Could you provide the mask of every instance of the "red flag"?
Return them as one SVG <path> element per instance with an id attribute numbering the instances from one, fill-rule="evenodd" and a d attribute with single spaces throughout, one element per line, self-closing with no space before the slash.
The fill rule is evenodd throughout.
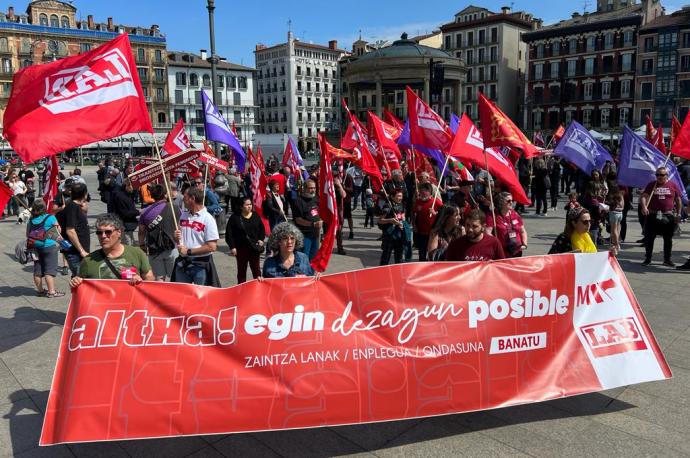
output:
<path id="1" fill-rule="evenodd" d="M 353 154 L 342 149 L 337 148 L 331 145 L 326 141 L 325 144 L 328 148 L 328 153 L 332 160 L 339 160 L 341 161 L 346 160 L 352 162 L 357 162 L 357 157 Z"/>
<path id="2" fill-rule="evenodd" d="M 387 109 L 385 107 L 383 110 L 383 115 L 386 122 L 391 125 L 395 127 L 396 127 L 401 133 L 404 128 L 404 123 L 400 120 L 392 113 Z"/>
<path id="3" fill-rule="evenodd" d="M 484 146 L 481 133 L 467 116 L 463 113 L 457 132 L 450 150 L 448 154 L 466 163 L 471 163 L 481 168 L 485 168 L 487 163 L 489 171 L 494 178 L 504 183 L 514 197 L 515 201 L 524 204 L 529 204 L 530 202 L 519 182 L 515 168 L 513 166 L 501 152 L 493 148 L 486 148 L 486 165 L 485 163 Z"/>
<path id="4" fill-rule="evenodd" d="M 265 174 L 265 163 L 262 152 L 261 145 L 259 144 L 257 148 L 257 158 L 258 165 L 262 173 Z"/>
<path id="5" fill-rule="evenodd" d="M 368 111 L 367 117 L 369 148 L 379 169 L 385 169 L 389 177 L 391 176 L 391 165 L 387 159 L 387 155 L 382 143 L 381 137 L 383 137 L 383 133 L 380 133 L 375 125 L 375 121 L 373 120 L 374 114 Z M 399 163 L 398 163 L 396 168 L 400 168 Z M 390 154 L 394 157 L 393 153 Z"/>
<path id="6" fill-rule="evenodd" d="M 418 181 L 421 175 L 424 171 L 429 175 L 430 181 L 434 184 L 438 184 L 435 172 L 431 163 L 428 156 L 415 150 L 414 150 L 413 154 L 414 162 L 413 161 L 415 176 Z"/>
<path id="7" fill-rule="evenodd" d="M 265 218 L 263 210 L 263 202 L 265 201 L 267 188 L 267 182 L 265 174 L 261 172 L 260 167 L 256 158 L 252 152 L 251 147 L 248 149 L 249 169 L 251 182 L 251 186 L 253 209 L 261 217 L 267 235 L 270 231 L 270 227 L 267 219 Z"/>
<path id="8" fill-rule="evenodd" d="M 13 191 L 9 187 L 4 181 L 0 180 L 0 217 L 4 212 L 5 208 L 7 204 L 13 195 Z"/>
<path id="9" fill-rule="evenodd" d="M 402 131 L 394 126 L 382 121 L 376 114 L 369 112 L 368 121 L 370 125 L 370 136 L 374 134 L 377 139 L 379 144 L 383 149 L 386 154 L 386 158 L 392 168 L 399 168 L 399 162 L 402 157 L 397 141 L 402 132 Z"/>
<path id="10" fill-rule="evenodd" d="M 357 163 L 361 170 L 372 178 L 372 184 L 377 190 L 382 186 L 383 180 L 380 169 L 378 168 L 370 151 L 363 131 L 357 119 L 349 110 L 344 100 L 343 99 L 342 104 L 348 115 L 357 139 L 353 152 L 358 159 Z"/>
<path id="11" fill-rule="evenodd" d="M 14 75 L 12 92 L 4 117 L 4 135 L 24 162 L 30 163 L 38 159 L 86 144 L 128 133 L 143 131 L 153 133 L 152 127 L 127 34 L 121 34 L 116 38 L 89 52 L 45 64 L 26 67 Z"/>
<path id="12" fill-rule="evenodd" d="M 565 129 L 563 125 L 561 124 L 556 130 L 553 135 L 552 142 L 552 146 L 557 144 L 564 134 L 565 133 Z"/>
<path id="13" fill-rule="evenodd" d="M 161 154 L 163 156 L 177 154 L 192 147 L 191 143 L 185 131 L 183 119 L 181 117 L 167 136 Z"/>
<path id="14" fill-rule="evenodd" d="M 670 145 L 673 145 L 674 140 L 676 139 L 681 129 L 681 124 L 674 114 L 672 117 L 672 125 L 671 132 Z"/>
<path id="15" fill-rule="evenodd" d="M 236 124 L 235 120 L 233 120 L 231 125 L 231 129 L 234 135 L 237 137 Z"/>
<path id="16" fill-rule="evenodd" d="M 368 141 L 368 138 L 366 136 L 366 131 L 364 127 L 356 116 L 355 116 L 353 121 L 349 122 L 345 134 L 342 139 L 341 144 L 341 148 L 349 151 L 353 151 L 356 147 L 357 149 L 358 141 L 357 132 L 355 128 L 357 126 L 365 135 L 364 141 Z"/>
<path id="17" fill-rule="evenodd" d="M 47 165 L 46 175 L 48 178 L 44 186 L 43 197 L 42 197 L 46 205 L 47 212 L 52 213 L 52 203 L 56 198 L 58 190 L 58 184 L 59 166 L 56 154 L 52 155 Z"/>
<path id="18" fill-rule="evenodd" d="M 418 145 L 434 150 L 446 151 L 452 143 L 452 132 L 443 119 L 430 108 L 425 102 L 421 100 L 411 88 L 407 87 L 406 89 L 410 132 L 411 144 Z"/>
<path id="19" fill-rule="evenodd" d="M 663 136 L 663 125 L 662 127 L 661 123 L 656 131 L 654 144 L 657 149 L 665 155 L 667 154 L 666 148 Z"/>
<path id="20" fill-rule="evenodd" d="M 331 163 L 332 159 L 329 154 L 330 146 L 322 134 L 318 132 L 318 138 L 320 145 L 321 152 L 320 163 L 320 178 L 319 183 L 321 187 L 320 193 L 319 214 L 327 231 L 316 255 L 311 261 L 311 265 L 317 272 L 324 272 L 326 269 L 331 256 L 336 237 L 339 222 Z"/>
<path id="21" fill-rule="evenodd" d="M 545 146 L 545 142 L 542 136 L 541 130 L 534 133 L 534 145 L 543 147 Z"/>
<path id="22" fill-rule="evenodd" d="M 483 138 L 485 147 L 499 147 L 504 146 L 521 149 L 527 159 L 539 155 L 539 153 L 537 149 L 514 124 L 494 103 L 489 100 L 481 93 L 479 93 L 479 111 Z"/>
<path id="23" fill-rule="evenodd" d="M 649 115 L 646 115 L 646 140 L 654 145 L 655 141 L 655 130 Z"/>
<path id="24" fill-rule="evenodd" d="M 690 159 L 690 114 L 686 115 L 685 119 L 682 125 L 674 139 L 672 147 L 672 153 L 677 156 L 682 157 L 686 159 Z"/>

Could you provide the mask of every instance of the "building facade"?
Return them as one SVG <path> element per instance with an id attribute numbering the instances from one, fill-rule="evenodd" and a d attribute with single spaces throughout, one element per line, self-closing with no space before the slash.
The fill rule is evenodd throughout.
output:
<path id="1" fill-rule="evenodd" d="M 690 108 L 690 5 L 670 15 L 662 16 L 640 28 L 637 50 L 637 74 L 635 86 L 635 106 L 633 125 L 638 126 L 645 122 L 646 116 L 650 116 L 655 126 L 660 124 L 667 128 L 671 126 L 672 115 L 676 115 L 682 123 Z"/>
<path id="2" fill-rule="evenodd" d="M 199 54 L 184 52 L 168 52 L 168 81 L 170 105 L 170 118 L 175 124 L 179 119 L 183 119 L 194 141 L 205 137 L 203 107 L 201 101 L 201 90 L 206 91 L 207 95 L 212 98 L 211 64 L 207 60 L 206 50 L 202 50 Z M 252 142 L 256 126 L 256 106 L 254 100 L 254 69 L 221 60 L 217 65 L 217 90 L 216 99 L 219 110 L 230 124 L 234 123 L 238 138 L 245 147 Z"/>
<path id="3" fill-rule="evenodd" d="M 463 97 L 463 111 L 474 120 L 478 121 L 478 93 L 483 93 L 492 100 L 512 119 L 517 120 L 524 87 L 524 78 L 527 62 L 527 47 L 521 38 L 522 34 L 539 28 L 542 23 L 530 14 L 523 12 L 512 12 L 510 8 L 504 7 L 500 13 L 493 12 L 485 8 L 470 6 L 455 14 L 454 21 L 441 26 L 443 49 L 452 55 L 463 60 L 467 68 Z"/>
<path id="4" fill-rule="evenodd" d="M 635 99 L 636 58 L 639 29 L 650 21 L 662 15 L 663 11 L 658 0 L 645 0 L 641 3 L 625 0 L 598 0 L 596 13 L 573 13 L 571 18 L 523 35 L 523 39 L 529 46 L 528 58 L 527 87 L 524 103 L 524 128 L 529 134 L 542 129 L 553 131 L 562 123 L 567 124 L 572 120 L 576 120 L 588 128 L 603 132 L 618 132 L 622 126 L 633 124 L 633 106 Z"/>
<path id="5" fill-rule="evenodd" d="M 25 14 L 16 14 L 12 6 L 6 14 L 0 12 L 0 119 L 4 114 L 11 92 L 13 75 L 18 70 L 27 66 L 51 61 L 85 52 L 115 38 L 118 34 L 128 33 L 147 105 L 154 129 L 161 132 L 170 128 L 170 123 L 168 103 L 166 38 L 161 34 L 157 25 L 147 27 L 116 25 L 111 17 L 104 23 L 96 23 L 90 14 L 85 21 L 77 20 L 77 9 L 70 3 L 54 0 L 36 0 L 29 3 Z"/>
<path id="6" fill-rule="evenodd" d="M 367 44 L 361 40 L 353 45 L 353 54 L 340 61 L 343 95 L 350 109 L 361 121 L 366 122 L 368 110 L 381 116 L 384 108 L 388 110 L 402 120 L 407 119 L 407 104 L 405 92 L 406 87 L 410 86 L 438 113 L 449 122 L 452 111 L 457 113 L 461 111 L 462 86 L 466 72 L 462 60 L 451 55 L 443 50 L 422 45 L 402 34 L 401 39 L 382 47 L 376 47 L 365 52 L 360 52 Z M 433 73 L 431 69 L 432 64 L 442 67 L 443 71 Z M 431 93 L 435 87 L 436 93 Z"/>
<path id="7" fill-rule="evenodd" d="M 337 129 L 340 117 L 340 77 L 337 62 L 347 53 L 337 47 L 337 41 L 330 41 L 328 47 L 296 40 L 289 31 L 287 43 L 267 47 L 259 43 L 255 48 L 256 76 L 259 132 L 263 134 L 290 134 L 297 137 L 299 150 L 308 151 L 317 150 L 317 133 Z"/>

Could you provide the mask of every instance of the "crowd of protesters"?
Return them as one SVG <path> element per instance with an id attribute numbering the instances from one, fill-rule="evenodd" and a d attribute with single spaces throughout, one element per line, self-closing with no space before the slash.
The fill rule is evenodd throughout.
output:
<path id="1" fill-rule="evenodd" d="M 221 286 L 213 259 L 222 236 L 237 264 L 237 284 L 247 281 L 248 269 L 255 279 L 315 274 L 309 263 L 317 253 L 325 230 L 319 211 L 319 167 L 295 172 L 270 156 L 265 165 L 268 187 L 262 207 L 267 227 L 254 207 L 250 178 L 231 167 L 229 173 L 216 172 L 205 184 L 201 173 L 172 180 L 167 186 L 152 182 L 135 190 L 128 177 L 135 169 L 133 161 L 103 161 L 98 163 L 98 197 L 107 205 L 107 213 L 96 221 L 97 248 L 94 252 L 87 217 L 91 196 L 78 167 L 67 175 L 61 170 L 59 193 L 48 209 L 41 199 L 36 199 L 36 174 L 27 167 L 4 166 L 0 173 L 14 194 L 4 216 L 17 216 L 17 223 L 27 222 L 27 234 L 38 227 L 45 238 L 35 245 L 34 277 L 37 294 L 50 297 L 65 295 L 55 289 L 55 274 L 70 272 L 74 287 L 84 278 L 173 281 L 213 286 Z M 404 162 L 377 186 L 356 165 L 333 167 L 336 202 L 340 219 L 336 251 L 345 255 L 343 230 L 347 229 L 348 240 L 356 237 L 352 214 L 359 207 L 364 213 L 364 228 L 377 226 L 380 232 L 380 265 L 416 261 L 483 261 L 522 256 L 530 239 L 521 215 L 532 212 L 538 217 L 563 210 L 565 227 L 552 244 L 549 254 L 609 250 L 617 256 L 627 236 L 629 211 L 633 208 L 633 195 L 639 194 L 637 213 L 644 237 L 636 241 L 645 247 L 644 265 L 651 263 L 656 236 L 663 238 L 663 265 L 674 267 L 672 241 L 685 214 L 681 201 L 681 190 L 669 179 L 667 167 L 656 170 L 656 180 L 638 191 L 617 185 L 616 163 L 610 163 L 588 176 L 564 160 L 551 156 L 527 161 L 521 158 L 515 167 L 526 194 L 531 195 L 532 205 L 515 205 L 513 195 L 483 169 L 471 169 L 474 178 L 466 182 L 456 172 L 440 178 L 439 169 L 414 171 Z M 677 164 L 685 186 L 690 185 L 690 161 Z M 690 261 L 677 268 L 690 271 Z M 22 209 L 29 213 L 21 220 Z"/>

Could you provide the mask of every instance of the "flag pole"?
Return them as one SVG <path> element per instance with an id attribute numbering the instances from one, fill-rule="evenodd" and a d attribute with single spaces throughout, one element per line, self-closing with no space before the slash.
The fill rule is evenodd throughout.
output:
<path id="1" fill-rule="evenodd" d="M 167 176 L 166 175 L 164 166 L 159 147 L 155 133 L 153 133 L 154 144 L 162 175 L 168 198 L 175 227 L 175 231 L 179 230 L 179 226 L 177 220 L 174 209 L 174 202 L 173 202 L 170 188 Z"/>
<path id="2" fill-rule="evenodd" d="M 488 163 L 488 159 L 486 151 L 486 148 L 483 147 L 483 150 L 485 166 L 489 178 L 488 180 L 489 196 L 491 209 L 492 213 L 493 231 L 493 235 L 496 236 L 496 225 L 495 206 L 493 198 L 493 194 L 491 184 L 492 180 L 493 182 L 492 176 L 489 170 Z"/>
<path id="3" fill-rule="evenodd" d="M 209 167 L 208 163 L 207 162 L 205 168 L 204 181 L 204 193 L 202 201 L 202 206 L 205 206 L 205 201 L 207 186 Z"/>
<path id="4" fill-rule="evenodd" d="M 436 190 L 435 191 L 434 196 L 430 210 L 430 216 L 434 214 L 433 213 L 435 207 L 435 203 L 439 196 L 440 187 L 440 183 L 444 176 L 447 169 L 447 164 L 448 166 L 450 156 L 446 153 L 446 158 L 444 164 L 439 180 L 439 184 L 436 186 Z M 486 155 L 485 157 L 485 164 L 486 162 Z"/>

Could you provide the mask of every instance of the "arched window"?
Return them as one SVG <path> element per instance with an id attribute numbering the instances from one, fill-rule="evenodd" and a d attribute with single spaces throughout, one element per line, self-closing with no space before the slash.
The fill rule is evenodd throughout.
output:
<path id="1" fill-rule="evenodd" d="M 189 82 L 190 86 L 194 87 L 198 87 L 199 85 L 198 77 L 196 73 L 190 73 L 189 78 Z"/>
<path id="2" fill-rule="evenodd" d="M 24 53 L 31 53 L 31 40 L 28 38 L 22 38 L 21 45 L 21 52 Z"/>
<path id="3" fill-rule="evenodd" d="M 48 16 L 45 14 L 43 13 L 39 15 L 39 24 L 42 26 L 48 26 L 49 24 L 48 20 Z"/>
<path id="4" fill-rule="evenodd" d="M 51 15 L 50 18 L 50 26 L 53 27 L 59 27 L 59 20 L 57 15 Z"/>
<path id="5" fill-rule="evenodd" d="M 2 61 L 2 71 L 7 74 L 12 73 L 12 68 L 11 59 L 7 58 L 3 58 Z"/>
<path id="6" fill-rule="evenodd" d="M 7 38 L 3 37 L 4 38 L 0 38 L 0 52 L 8 52 L 8 42 Z"/>
<path id="7" fill-rule="evenodd" d="M 66 16 L 62 16 L 61 19 L 61 27 L 64 28 L 69 28 L 70 26 L 70 22 L 68 17 Z"/>
<path id="8" fill-rule="evenodd" d="M 59 43 L 58 41 L 58 55 L 61 56 L 66 56 L 68 55 L 68 51 L 67 46 L 65 42 L 60 41 Z"/>
<path id="9" fill-rule="evenodd" d="M 204 88 L 205 87 L 210 87 L 211 85 L 211 80 L 209 75 L 208 74 L 204 74 L 202 78 Z"/>
<path id="10" fill-rule="evenodd" d="M 158 123 L 161 124 L 165 124 L 167 119 L 166 113 L 162 112 L 159 112 L 158 115 Z"/>

